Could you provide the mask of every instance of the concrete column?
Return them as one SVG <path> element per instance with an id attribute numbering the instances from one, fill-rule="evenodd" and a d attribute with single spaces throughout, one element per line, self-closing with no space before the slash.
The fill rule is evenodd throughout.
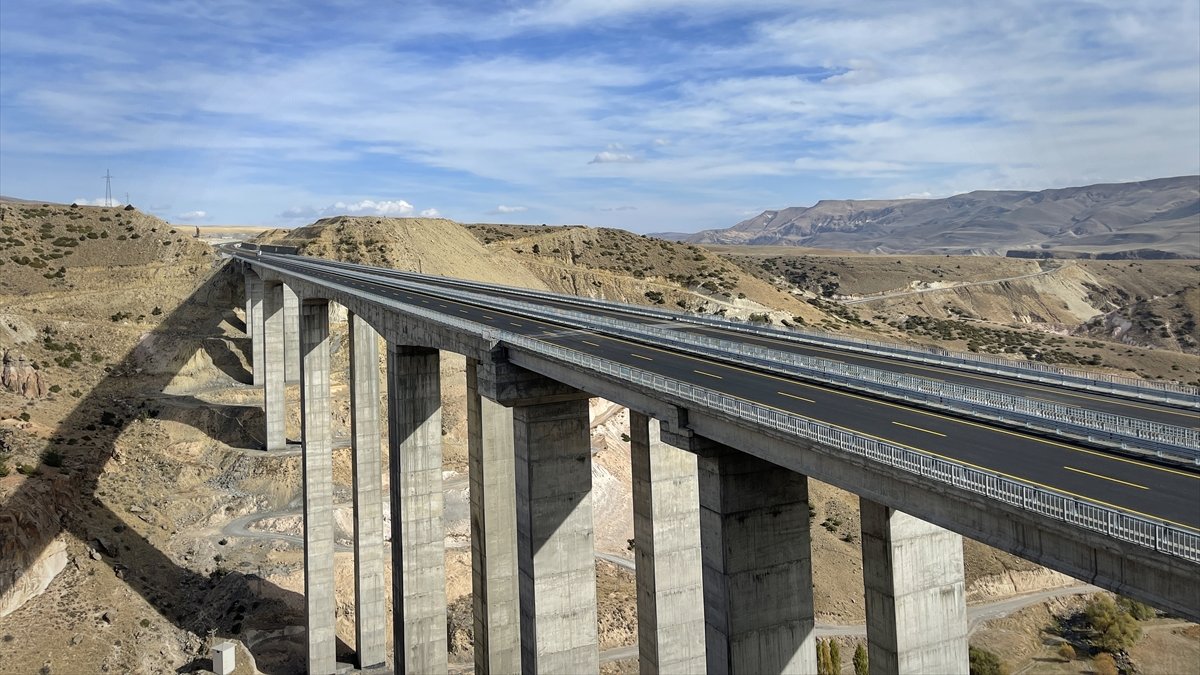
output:
<path id="1" fill-rule="evenodd" d="M 439 352 L 431 349 L 388 344 L 388 421 L 390 445 L 389 463 L 392 523 L 394 662 L 397 673 L 434 673 L 447 671 L 447 645 L 444 546 Z"/>
<path id="2" fill-rule="evenodd" d="M 634 545 L 636 565 L 639 664 L 641 673 L 700 673 L 706 669 L 704 599 L 696 455 L 660 442 L 658 421 L 630 410 L 631 457 L 634 522 Z"/>
<path id="3" fill-rule="evenodd" d="M 296 292 L 285 283 L 283 287 L 284 299 L 284 328 L 285 350 L 285 381 L 290 382 L 298 382 L 300 377 L 299 328 L 299 301 Z"/>
<path id="4" fill-rule="evenodd" d="M 328 323 L 328 304 L 324 301 L 306 301 L 301 308 L 301 402 L 304 512 L 306 618 L 308 645 L 308 672 L 319 675 L 336 672 L 335 594 L 334 589 L 334 536 L 332 458 L 330 423 L 330 380 Z"/>
<path id="5" fill-rule="evenodd" d="M 355 639 L 358 669 L 383 667 L 386 663 L 386 589 L 383 542 L 382 485 L 382 460 L 380 438 L 378 350 L 378 334 L 364 319 L 350 313 L 350 403 L 352 447 L 355 567 Z"/>
<path id="6" fill-rule="evenodd" d="M 962 541 L 961 536 L 878 503 L 860 497 L 860 506 L 869 662 L 872 674 L 933 674 L 966 673 L 968 669 L 968 625 L 966 617 Z"/>
<path id="7" fill-rule="evenodd" d="M 247 265 L 243 265 L 245 308 L 245 332 L 248 337 L 252 337 L 255 323 L 254 312 L 254 294 L 252 286 L 258 278 L 256 273 Z"/>
<path id="8" fill-rule="evenodd" d="M 700 524 L 703 551 L 707 673 L 815 673 L 816 669 L 807 478 L 731 448 L 718 447 L 698 460 L 701 511 Z"/>
<path id="9" fill-rule="evenodd" d="M 253 377 L 253 385 L 258 386 L 264 385 L 264 345 L 260 328 L 264 287 L 261 278 L 252 271 L 248 271 L 245 276 L 247 301 L 247 329 L 252 341 L 251 362 Z"/>
<path id="10" fill-rule="evenodd" d="M 285 392 L 284 353 L 285 347 L 284 324 L 284 296 L 282 283 L 266 283 L 263 287 L 263 300 L 261 306 L 261 325 L 254 330 L 256 336 L 261 334 L 262 338 L 255 341 L 263 344 L 264 409 L 266 421 L 266 449 L 270 451 L 286 449 Z"/>
<path id="11" fill-rule="evenodd" d="M 478 388 L 478 362 L 468 357 L 466 366 L 468 449 L 470 487 L 475 671 L 478 675 L 497 675 L 520 672 L 520 621 L 518 595 L 515 478 L 512 409 L 480 396 Z"/>
<path id="12" fill-rule="evenodd" d="M 521 664 L 524 673 L 595 673 L 599 669 L 591 488 L 591 462 L 588 403 L 584 397 L 560 402 L 524 404 L 514 407 L 513 416 L 516 468 Z"/>

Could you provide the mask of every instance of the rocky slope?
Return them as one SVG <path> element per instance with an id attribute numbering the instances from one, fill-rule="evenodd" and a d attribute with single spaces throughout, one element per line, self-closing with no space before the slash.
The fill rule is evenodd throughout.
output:
<path id="1" fill-rule="evenodd" d="M 1011 191 L 976 191 L 941 199 L 873 200 L 823 200 L 812 206 L 771 210 L 726 229 L 704 231 L 693 234 L 667 233 L 659 236 L 695 243 L 728 244 L 790 245 L 881 253 L 938 253 L 1003 255 L 1007 252 L 1064 251 L 1133 258 L 1200 257 L 1200 176 L 1184 176 L 1131 183 L 1105 184 L 1033 192 Z"/>
<path id="2" fill-rule="evenodd" d="M 295 672 L 302 667 L 302 580 L 295 500 L 301 485 L 297 453 L 262 453 L 260 393 L 247 385 L 249 344 L 240 315 L 240 278 L 212 266 L 211 249 L 182 230 L 136 211 L 27 204 L 2 204 L 5 266 L 0 272 L 0 349 L 26 357 L 10 359 L 9 378 L 23 384 L 0 392 L 0 672 L 173 672 L 203 667 L 209 632 L 243 642 L 263 672 Z M 266 236 L 318 255 L 495 282 L 738 316 L 769 314 L 778 320 L 866 328 L 809 300 L 829 301 L 821 287 L 798 288 L 703 249 L 610 230 L 461 225 L 441 219 L 336 218 Z M 470 593 L 462 358 L 446 354 L 442 364 L 451 658 L 463 663 L 470 658 Z M 856 498 L 815 482 L 811 487 L 817 608 L 822 621 L 853 622 L 863 618 Z M 596 541 L 600 551 L 627 558 L 632 521 L 626 414 L 597 399 L 593 404 Z M 989 597 L 1052 583 L 1026 562 L 968 542 L 967 571 L 973 597 Z M 604 647 L 631 643 L 636 632 L 631 575 L 626 567 L 598 561 L 599 630 Z M 345 316 L 336 316 L 332 327 L 334 432 L 346 432 L 347 420 Z M 343 654 L 353 644 L 350 554 L 338 552 L 338 628 Z M 339 524 L 346 530 L 351 469 L 348 449 L 333 453 Z M 1152 299 L 1168 284 L 1131 269 L 1122 291 Z M 845 265 L 839 278 L 845 290 L 876 274 Z M 289 437 L 299 437 L 295 387 L 289 391 Z M 1031 270 L 1039 269 L 1034 261 L 1011 261 Z M 875 290 L 892 289 L 891 276 Z"/>

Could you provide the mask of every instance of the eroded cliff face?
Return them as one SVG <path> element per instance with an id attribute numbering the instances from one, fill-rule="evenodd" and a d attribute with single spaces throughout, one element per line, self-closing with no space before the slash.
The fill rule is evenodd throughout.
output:
<path id="1" fill-rule="evenodd" d="M 6 616 L 43 592 L 51 582 L 66 566 L 68 559 L 62 521 L 70 506 L 72 497 L 69 480 L 63 476 L 56 476 L 27 484 L 22 481 L 0 481 L 0 502 L 5 505 L 0 511 L 0 590 L 0 617 Z"/>
<path id="2" fill-rule="evenodd" d="M 22 354 L 15 353 L 10 350 L 4 350 L 2 360 L 2 368 L 0 368 L 0 385 L 9 391 L 29 399 L 45 397 L 49 392 L 49 385 L 43 373 L 35 368 L 32 362 Z"/>

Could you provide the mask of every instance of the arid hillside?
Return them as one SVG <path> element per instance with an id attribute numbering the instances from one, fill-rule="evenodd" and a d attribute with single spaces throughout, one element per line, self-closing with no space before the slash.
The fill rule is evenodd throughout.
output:
<path id="1" fill-rule="evenodd" d="M 768 211 L 726 229 L 705 231 L 692 234 L 669 233 L 660 236 L 696 243 L 719 244 L 793 245 L 881 253 L 933 253 L 1044 256 L 1157 259 L 1167 257 L 1200 258 L 1200 176 L 1192 175 L 1128 183 L 1103 184 L 1037 191 L 975 191 L 940 199 L 856 200 L 823 200 L 810 207 L 792 207 Z"/>
<path id="2" fill-rule="evenodd" d="M 712 250 L 764 281 L 799 295 L 841 319 L 839 323 L 827 322 L 821 327 L 880 339 L 922 342 L 957 350 L 986 352 L 1071 366 L 1087 365 L 1115 372 L 1190 382 L 1200 381 L 1200 352 L 1195 317 L 1199 314 L 1200 262 L 1183 260 L 1136 261 L 1062 260 L 1032 260 L 985 256 L 792 255 L 789 247 L 713 246 Z"/>
<path id="3" fill-rule="evenodd" d="M 221 266 L 192 228 L 174 226 L 134 210 L 0 202 L 0 351 L 12 384 L 0 387 L 0 673 L 171 672 L 205 667 L 208 638 L 235 639 L 260 673 L 288 673 L 303 667 L 299 452 L 262 450 L 261 391 L 251 386 L 240 276 Z M 329 218 L 296 230 L 273 230 L 262 239 L 299 246 L 305 254 L 781 324 L 1001 350 L 1038 339 L 1050 355 L 1095 343 L 1106 367 L 1117 346 L 1147 375 L 1164 354 L 1193 369 L 1198 357 L 1112 342 L 1092 333 L 1078 340 L 1047 323 L 1004 319 L 1028 310 L 995 274 L 1041 275 L 1038 261 L 734 255 L 617 231 L 586 228 L 462 225 L 443 219 Z M 1158 316 L 1182 350 L 1188 317 L 1195 317 L 1188 267 L 1155 267 L 1149 263 L 1072 263 L 1059 283 L 1021 291 L 1050 306 L 1071 305 L 1053 317 L 1098 323 L 1096 331 L 1129 322 L 1121 340 L 1147 339 L 1161 333 Z M 591 407 L 602 651 L 633 644 L 637 632 L 629 546 L 632 533 L 627 413 L 596 398 Z M 463 365 L 461 356 L 442 356 L 447 595 L 452 663 L 468 664 L 472 652 Z M 818 621 L 831 629 L 861 621 L 864 613 L 856 498 L 824 484 L 811 483 Z M 975 542 L 966 542 L 967 582 L 972 603 L 1073 582 Z M 353 645 L 348 449 L 334 450 L 339 552 L 338 632 L 344 656 Z M 334 313 L 332 345 L 335 438 L 349 429 L 344 313 Z M 956 306 L 981 318 L 968 320 L 927 299 L 875 309 L 870 302 L 908 302 L 888 295 L 958 283 Z M 295 385 L 289 386 L 288 437 L 299 438 Z M 637 668 L 628 661 L 605 667 L 615 672 Z"/>

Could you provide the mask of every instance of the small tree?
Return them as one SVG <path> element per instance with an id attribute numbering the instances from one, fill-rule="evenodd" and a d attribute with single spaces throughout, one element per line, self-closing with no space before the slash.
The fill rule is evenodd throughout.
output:
<path id="1" fill-rule="evenodd" d="M 1071 644 L 1064 642 L 1059 647 L 1057 651 L 1059 657 L 1068 663 L 1074 660 L 1076 656 L 1075 651 Z"/>
<path id="2" fill-rule="evenodd" d="M 817 675 L 831 675 L 829 667 L 829 648 L 828 644 L 825 640 L 817 639 Z"/>
<path id="3" fill-rule="evenodd" d="M 1095 642 L 1103 651 L 1114 652 L 1126 649 L 1134 644 L 1141 636 L 1141 628 L 1136 619 L 1106 595 L 1099 595 L 1089 602 L 1084 611 L 1086 617 L 1091 627 L 1096 634 Z"/>
<path id="4" fill-rule="evenodd" d="M 837 675 L 840 673 L 842 664 L 839 643 L 834 640 L 829 640 L 829 655 L 830 675 Z"/>
<path id="5" fill-rule="evenodd" d="M 864 645 L 860 643 L 857 646 L 853 656 L 854 671 L 856 675 L 868 675 L 869 671 L 868 655 Z"/>

